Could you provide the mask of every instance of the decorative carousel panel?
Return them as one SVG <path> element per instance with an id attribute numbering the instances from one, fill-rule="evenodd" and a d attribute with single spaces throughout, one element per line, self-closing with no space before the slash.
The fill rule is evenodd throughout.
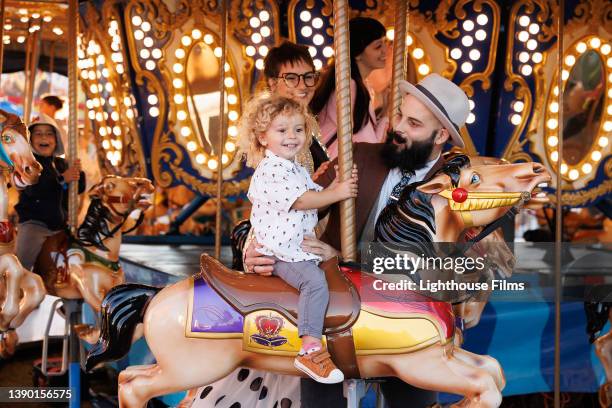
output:
<path id="1" fill-rule="evenodd" d="M 92 129 L 95 134 L 101 166 L 108 173 L 126 176 L 142 176 L 146 175 L 144 154 L 135 122 L 138 113 L 135 107 L 135 98 L 131 92 L 129 76 L 125 64 L 127 57 L 122 39 L 120 25 L 121 21 L 113 4 L 109 3 L 104 7 L 102 17 L 91 4 L 87 6 L 83 19 L 83 31 L 78 42 L 78 64 L 82 86 L 86 95 L 86 105 Z"/>
<path id="2" fill-rule="evenodd" d="M 249 89 L 253 91 L 263 76 L 264 60 L 268 53 L 269 49 L 278 44 L 280 36 L 279 10 L 275 1 L 267 0 L 252 1 L 242 0 L 230 6 L 230 31 L 238 42 L 243 44 L 243 52 L 244 62 L 240 75 L 243 81 L 241 85 L 242 89 Z"/>
<path id="3" fill-rule="evenodd" d="M 291 41 L 308 46 L 311 55 L 313 59 L 316 70 L 320 70 L 327 65 L 334 53 L 333 36 L 333 12 L 332 1 L 326 0 L 292 0 L 289 5 L 288 10 L 289 33 Z"/>

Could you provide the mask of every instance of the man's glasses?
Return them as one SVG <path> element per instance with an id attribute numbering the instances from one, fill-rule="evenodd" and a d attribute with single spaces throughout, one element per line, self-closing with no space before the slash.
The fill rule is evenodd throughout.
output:
<path id="1" fill-rule="evenodd" d="M 291 73 L 287 73 L 281 74 L 278 78 L 283 79 L 286 85 L 291 88 L 295 88 L 299 86 L 300 81 L 302 78 L 306 87 L 314 87 L 317 83 L 319 76 L 319 72 L 308 72 L 304 74 Z"/>

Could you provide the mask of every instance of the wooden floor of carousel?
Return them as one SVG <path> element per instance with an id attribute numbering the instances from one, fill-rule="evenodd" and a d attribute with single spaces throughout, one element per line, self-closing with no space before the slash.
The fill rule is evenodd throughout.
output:
<path id="1" fill-rule="evenodd" d="M 192 406 L 200 408 L 294 408 L 300 406 L 299 395 L 299 378 L 242 368 L 235 371 L 223 379 L 192 392 L 193 402 Z M 200 269 L 199 261 L 201 252 L 213 253 L 213 248 L 193 245 L 178 246 L 123 244 L 121 251 L 121 260 L 128 282 L 140 283 L 157 286 L 165 286 L 197 273 Z M 15 355 L 9 360 L 0 360 L 0 386 L 6 387 L 29 386 L 36 384 L 50 386 L 67 386 L 67 376 L 53 379 L 48 385 L 39 373 L 42 342 L 33 342 L 20 345 Z M 110 396 L 115 397 L 117 392 L 117 372 L 111 368 L 101 368 L 83 377 L 83 389 L 88 388 L 92 395 Z M 552 393 L 505 397 L 501 407 L 523 407 L 527 408 L 552 406 Z M 562 394 L 563 408 L 574 407 L 578 408 L 599 407 L 596 394 L 573 394 Z M 174 395 L 176 397 L 163 400 L 151 400 L 148 407 L 174 406 L 184 395 Z M 104 400 L 88 399 L 83 397 L 82 407 L 111 407 Z M 50 348 L 50 358 L 59 357 L 61 353 L 61 342 L 52 340 Z M 375 395 L 371 391 L 362 402 L 362 407 L 375 407 Z M 227 265 L 231 264 L 231 252 L 229 247 L 223 247 L 221 261 Z M 0 403 L 1 407 L 17 407 L 35 406 L 32 404 L 14 404 Z M 37 403 L 36 407 L 56 407 L 60 405 Z M 130 364 L 144 364 L 138 361 L 130 361 Z M 405 402 L 407 408 L 412 408 L 409 402 Z M 83 395 L 89 394 L 82 390 Z"/>

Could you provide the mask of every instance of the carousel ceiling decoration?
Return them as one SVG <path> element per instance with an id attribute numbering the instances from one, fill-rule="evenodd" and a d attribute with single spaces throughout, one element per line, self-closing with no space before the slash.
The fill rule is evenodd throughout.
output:
<path id="1" fill-rule="evenodd" d="M 102 17 L 93 7 L 88 6 L 82 20 L 89 22 L 87 29 L 78 39 L 78 59 L 77 66 L 80 72 L 81 85 L 86 95 L 87 116 L 90 120 L 97 141 L 99 160 L 106 172 L 124 176 L 142 176 L 146 174 L 144 154 L 135 121 L 138 114 L 135 97 L 131 92 L 130 81 L 126 66 L 127 57 L 120 33 L 120 18 L 113 7 L 104 7 Z"/>
<path id="2" fill-rule="evenodd" d="M 67 11 L 68 7 L 65 2 L 53 1 L 38 2 L 36 1 L 6 1 L 5 6 L 4 34 L 3 41 L 5 45 L 13 44 L 17 46 L 26 42 L 29 35 L 35 32 L 40 32 L 42 40 L 48 40 L 52 41 L 61 40 L 66 30 L 67 24 Z"/>
<path id="3" fill-rule="evenodd" d="M 501 102 L 508 108 L 500 115 L 513 126 L 512 136 L 504 150 L 503 157 L 511 161 L 528 160 L 534 159 L 547 165 L 551 172 L 556 172 L 559 159 L 561 175 L 564 183 L 562 196 L 563 204 L 572 206 L 587 205 L 612 192 L 612 168 L 610 140 L 612 133 L 612 28 L 612 6 L 608 1 L 580 1 L 570 13 L 566 12 L 566 23 L 562 28 L 564 33 L 562 59 L 563 67 L 561 72 L 562 90 L 558 86 L 558 72 L 557 9 L 544 2 L 520 1 L 513 6 L 511 20 L 516 22 L 508 38 L 510 51 L 506 63 L 506 91 L 511 91 L 510 98 L 506 96 Z M 563 135 L 560 134 L 559 112 L 563 112 Z M 563 155 L 559 157 L 558 145 L 563 137 Z"/>

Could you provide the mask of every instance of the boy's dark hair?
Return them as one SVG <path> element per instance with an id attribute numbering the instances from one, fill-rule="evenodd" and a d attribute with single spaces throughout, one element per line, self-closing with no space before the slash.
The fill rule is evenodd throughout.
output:
<path id="1" fill-rule="evenodd" d="M 281 66 L 285 64 L 294 64 L 303 62 L 311 66 L 314 71 L 315 69 L 313 60 L 309 52 L 308 47 L 287 41 L 285 41 L 280 45 L 270 49 L 264 60 L 264 74 L 267 79 L 273 78 L 277 78 L 280 72 Z"/>
<path id="2" fill-rule="evenodd" d="M 62 109 L 64 103 L 62 99 L 57 96 L 53 95 L 48 95 L 44 97 L 41 100 L 50 105 L 54 107 L 58 110 Z"/>

